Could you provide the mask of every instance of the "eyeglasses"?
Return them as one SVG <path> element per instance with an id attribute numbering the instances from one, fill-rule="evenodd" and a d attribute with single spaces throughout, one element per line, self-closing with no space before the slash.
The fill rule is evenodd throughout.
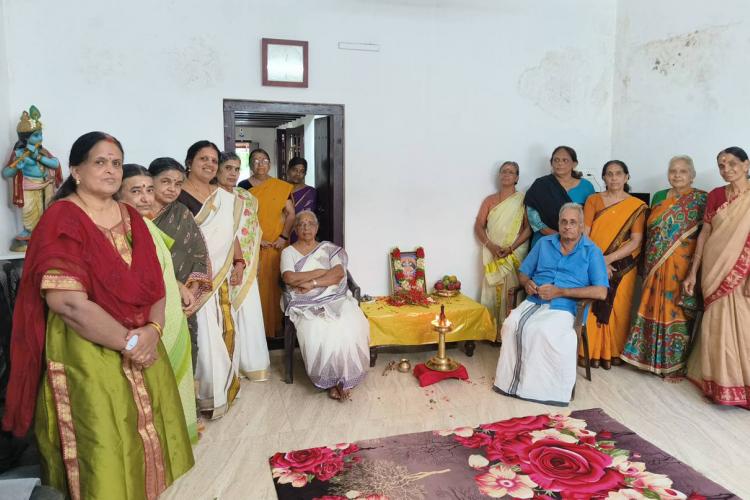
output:
<path id="1" fill-rule="evenodd" d="M 270 165 L 270 161 L 267 159 L 260 160 L 256 159 L 254 160 L 253 161 L 253 165 Z"/>

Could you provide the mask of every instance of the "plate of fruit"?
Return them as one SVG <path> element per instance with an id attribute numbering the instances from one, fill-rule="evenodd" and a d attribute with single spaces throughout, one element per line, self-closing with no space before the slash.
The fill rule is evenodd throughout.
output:
<path id="1" fill-rule="evenodd" d="M 461 283 L 455 275 L 445 275 L 443 278 L 437 281 L 434 286 L 435 294 L 439 296 L 450 297 L 458 295 L 460 292 L 461 287 Z"/>

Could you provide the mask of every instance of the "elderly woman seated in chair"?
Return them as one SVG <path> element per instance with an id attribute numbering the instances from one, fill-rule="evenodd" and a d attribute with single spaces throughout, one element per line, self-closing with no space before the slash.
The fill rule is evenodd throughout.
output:
<path id="1" fill-rule="evenodd" d="M 286 288 L 283 298 L 285 313 L 295 325 L 300 348 L 308 375 L 315 386 L 322 389 L 328 389 L 329 397 L 343 401 L 348 399 L 350 390 L 364 379 L 369 362 L 369 324 L 347 286 L 347 256 L 343 248 L 326 241 L 318 242 L 316 238 L 319 224 L 316 215 L 309 211 L 302 211 L 296 216 L 295 227 L 299 239 L 293 244 L 284 249 L 281 256 L 281 272 Z"/>

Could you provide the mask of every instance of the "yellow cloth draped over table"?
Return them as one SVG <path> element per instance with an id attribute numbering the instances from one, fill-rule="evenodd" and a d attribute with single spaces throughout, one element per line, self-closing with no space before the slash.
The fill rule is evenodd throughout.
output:
<path id="1" fill-rule="evenodd" d="M 519 286 L 517 271 L 527 254 L 528 248 L 528 242 L 521 245 L 511 254 L 501 259 L 496 259 L 487 248 L 483 247 L 484 278 L 482 282 L 481 302 L 491 313 L 496 326 L 498 341 L 501 326 L 511 307 L 508 298 L 513 289 Z M 516 192 L 491 209 L 488 215 L 486 229 L 487 235 L 492 242 L 502 247 L 510 247 L 517 237 L 524 221 L 524 193 Z"/>
<path id="2" fill-rule="evenodd" d="M 600 193 L 596 193 L 587 200 L 584 211 L 585 225 L 591 228 L 589 237 L 601 249 L 605 256 L 615 251 L 629 239 L 631 233 L 644 233 L 646 204 L 632 195 L 606 208 Z M 586 323 L 590 349 L 590 359 L 595 360 L 610 360 L 620 356 L 630 330 L 631 310 L 638 266 L 633 266 L 622 278 L 617 289 L 608 324 L 598 324 L 595 314 L 589 314 Z M 634 259 L 642 252 L 639 246 L 631 255 Z"/>
<path id="3" fill-rule="evenodd" d="M 167 353 L 174 373 L 191 442 L 196 443 L 198 439 L 195 392 L 192 363 L 190 335 L 186 318 L 182 309 L 182 301 L 174 271 L 170 249 L 174 241 L 150 221 L 143 219 L 153 238 L 158 259 L 162 267 L 165 286 L 166 298 L 162 342 Z"/>
<path id="4" fill-rule="evenodd" d="M 260 258 L 258 276 L 258 282 L 266 336 L 273 337 L 281 333 L 282 323 L 282 313 L 280 305 L 281 294 L 280 283 L 280 262 L 281 250 L 271 247 L 266 247 L 260 249 Z M 260 185 L 249 189 L 250 193 L 258 199 L 258 217 L 264 240 L 268 242 L 273 242 L 277 240 L 283 231 L 284 223 L 283 209 L 292 192 L 293 186 L 286 182 L 273 178 L 269 178 Z"/>
<path id="5" fill-rule="evenodd" d="M 370 346 L 397 345 L 416 345 L 437 343 L 437 333 L 432 329 L 431 322 L 440 312 L 440 304 L 445 305 L 446 316 L 453 324 L 453 331 L 447 335 L 447 341 L 482 340 L 494 341 L 496 337 L 495 329 L 488 309 L 464 295 L 460 294 L 454 297 L 436 297 L 437 302 L 429 307 L 407 305 L 399 307 L 388 305 L 385 298 L 379 298 L 376 302 L 360 304 L 370 323 Z"/>

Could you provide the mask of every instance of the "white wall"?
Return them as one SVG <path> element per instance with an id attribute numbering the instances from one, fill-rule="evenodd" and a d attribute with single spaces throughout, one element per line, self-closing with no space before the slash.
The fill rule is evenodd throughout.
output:
<path id="1" fill-rule="evenodd" d="M 615 94 L 613 106 L 613 156 L 623 160 L 630 166 L 634 189 L 652 191 L 668 187 L 666 172 L 669 158 L 678 154 L 688 154 L 693 157 L 698 173 L 695 186 L 707 190 L 723 183 L 718 173 L 715 158 L 718 151 L 732 145 L 750 148 L 750 94 L 747 83 L 750 73 L 747 55 L 750 51 L 750 38 L 746 35 L 750 27 L 750 3 L 743 0 L 723 0 L 719 2 L 687 2 L 679 0 L 621 0 L 618 5 Z"/>
<path id="2" fill-rule="evenodd" d="M 179 2 L 94 2 L 81 9 L 54 0 L 37 0 L 34 36 L 28 36 L 28 6 L 23 2 L 6 2 L 5 25 L 11 79 L 10 110 L 18 110 L 35 102 L 44 115 L 47 148 L 64 159 L 75 137 L 94 129 L 109 131 L 123 141 L 127 161 L 147 163 L 156 156 L 183 158 L 189 144 L 204 137 L 222 144 L 222 98 L 345 104 L 346 242 L 352 272 L 368 294 L 388 293 L 387 252 L 393 246 L 426 248 L 428 280 L 446 273 L 459 275 L 468 294 L 478 296 L 480 274 L 479 249 L 470 229 L 482 198 L 493 191 L 494 170 L 500 160 L 515 159 L 521 163 L 522 187 L 547 170 L 547 157 L 554 146 L 563 142 L 578 148 L 582 167 L 599 164 L 611 152 L 612 88 L 616 0 L 578 0 L 571 2 L 540 0 L 317 0 L 220 1 L 210 4 L 196 0 Z M 260 39 L 264 37 L 300 39 L 310 41 L 310 85 L 308 89 L 261 87 L 260 82 Z M 380 52 L 343 51 L 337 48 L 338 41 L 379 43 Z"/>
<path id="3" fill-rule="evenodd" d="M 4 0 L 0 0 L 0 154 L 1 168 L 5 165 L 10 156 L 16 138 L 15 129 L 20 112 L 17 114 L 9 109 L 9 89 L 10 85 L 8 73 L 8 66 L 6 46 L 7 21 L 4 10 Z M 10 183 L 6 180 L 0 178 L 0 256 L 9 252 L 10 243 L 18 229 L 17 216 L 10 202 Z"/>

